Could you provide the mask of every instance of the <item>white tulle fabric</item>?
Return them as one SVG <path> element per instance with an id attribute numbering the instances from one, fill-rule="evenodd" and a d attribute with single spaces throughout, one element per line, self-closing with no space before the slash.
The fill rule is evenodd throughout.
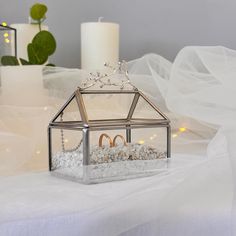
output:
<path id="1" fill-rule="evenodd" d="M 101 197 L 105 195 L 108 202 L 102 199 L 98 208 L 94 209 L 88 207 L 83 216 L 76 219 L 83 219 L 80 227 L 70 231 L 72 236 L 79 232 L 89 236 L 96 231 L 98 235 L 167 235 L 218 235 L 231 235 L 236 233 L 236 200 L 232 201 L 232 195 L 235 191 L 236 155 L 235 141 L 236 137 L 236 51 L 221 47 L 187 47 L 180 51 L 173 63 L 155 54 L 150 54 L 128 63 L 131 82 L 149 96 L 171 119 L 173 133 L 179 134 L 178 127 L 187 127 L 187 132 L 183 135 L 179 135 L 173 139 L 173 153 L 184 153 L 185 157 L 189 155 L 189 160 L 192 165 L 186 165 L 180 170 L 170 169 L 169 175 L 150 179 L 148 184 L 144 179 L 125 185 L 118 184 L 121 192 L 117 191 L 116 196 L 110 192 L 111 184 L 102 185 L 101 189 L 96 187 L 96 194 Z M 46 129 L 49 121 L 63 103 L 88 75 L 85 71 L 76 69 L 54 68 L 47 68 L 41 73 L 42 68 L 31 67 L 28 72 L 20 76 L 22 69 L 16 69 L 17 78 L 11 75 L 12 71 L 2 67 L 1 72 L 0 117 L 0 175 L 10 175 L 47 169 L 47 150 Z M 54 195 L 60 195 L 61 187 L 59 183 L 44 176 L 37 184 L 50 193 L 51 184 L 56 184 L 52 194 L 54 200 L 51 204 L 51 211 L 43 209 L 36 205 L 28 206 L 37 216 L 44 215 L 61 214 L 61 218 L 57 220 L 62 221 L 70 209 L 59 211 L 57 207 L 63 205 L 63 199 Z M 131 218 L 122 221 L 120 228 L 114 224 L 113 218 L 104 218 L 112 214 L 124 217 L 125 209 L 134 210 L 137 205 L 139 210 L 144 212 L 142 218 L 137 219 L 134 212 Z M 81 192 L 95 194 L 90 187 L 82 187 L 76 191 L 81 197 L 84 207 L 91 205 L 93 201 L 83 199 Z M 72 192 L 68 207 L 76 211 Z M 28 221 L 33 231 L 33 225 L 45 225 L 46 222 Z M 227 204 L 227 211 L 223 209 L 218 212 L 219 206 L 223 201 Z M 211 220 L 205 222 L 201 215 L 210 215 Z M 109 202 L 117 201 L 118 207 L 109 207 Z M 64 187 L 74 189 L 74 184 L 65 183 Z M 105 223 L 110 224 L 108 232 L 103 228 Z M 154 215 L 144 210 L 151 207 Z M 32 189 L 36 188 L 33 183 L 35 176 L 32 175 Z M 197 154 L 206 156 L 199 161 Z M 196 234 L 191 231 L 195 227 L 199 229 Z M 9 230 L 6 223 L 2 232 Z M 194 217 L 185 214 L 190 212 L 194 212 Z M 36 83 L 28 82 L 35 77 Z M 17 187 L 11 191 L 17 194 Z M 14 213 L 8 220 L 14 220 Z M 30 78 L 25 75 L 32 71 Z M 41 198 L 44 203 L 50 200 Z M 219 215 L 224 217 L 223 223 Z M 14 81 L 8 81 L 9 76 Z M 92 221 L 94 227 L 89 227 Z M 128 198 L 128 203 L 123 200 Z"/>
<path id="2" fill-rule="evenodd" d="M 216 128 L 218 131 L 216 135 L 209 144 L 207 150 L 208 156 L 211 160 L 212 167 L 217 162 L 217 158 L 229 158 L 231 165 L 233 175 L 234 193 L 235 197 L 236 183 L 235 179 L 236 167 L 236 126 L 235 122 L 236 118 L 236 51 L 218 46 L 220 47 L 186 47 L 179 52 L 172 66 L 165 60 L 155 55 L 144 56 L 137 64 L 142 64 L 141 71 L 136 66 L 134 61 L 134 67 L 130 70 L 136 73 L 141 73 L 144 63 L 149 70 L 149 73 L 154 80 L 165 101 L 167 107 L 171 112 L 203 122 L 209 126 Z M 232 214 L 232 228 L 230 234 L 236 235 L 236 200 L 234 200 Z M 200 170 L 199 175 L 204 174 Z"/>

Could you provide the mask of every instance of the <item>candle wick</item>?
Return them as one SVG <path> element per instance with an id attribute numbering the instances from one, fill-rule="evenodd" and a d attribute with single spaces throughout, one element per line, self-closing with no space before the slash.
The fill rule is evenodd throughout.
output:
<path id="1" fill-rule="evenodd" d="M 99 17 L 98 20 L 98 22 L 102 22 L 100 21 L 105 17 Z"/>

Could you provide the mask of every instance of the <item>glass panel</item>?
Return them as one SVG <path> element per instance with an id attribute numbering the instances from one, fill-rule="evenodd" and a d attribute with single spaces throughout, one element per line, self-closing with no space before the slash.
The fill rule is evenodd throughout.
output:
<path id="1" fill-rule="evenodd" d="M 90 131 L 90 153 L 89 151 L 90 164 L 86 166 L 83 162 L 82 131 L 63 130 L 63 137 L 62 139 L 61 130 L 57 130 L 52 129 L 52 173 L 56 175 L 74 180 L 79 182 L 88 183 L 95 183 L 132 178 L 141 177 L 156 174 L 166 170 L 167 166 L 167 161 L 166 157 L 167 145 L 166 128 L 160 127 L 159 128 L 137 129 L 131 129 L 131 142 L 126 142 L 126 130 L 116 130 L 94 131 Z"/>
<path id="2" fill-rule="evenodd" d="M 132 119 L 164 119 L 151 105 L 140 96 L 134 112 Z"/>
<path id="3" fill-rule="evenodd" d="M 83 164 L 82 159 L 83 161 L 82 146 L 82 132 L 78 131 L 62 129 L 63 130 L 57 129 L 51 129 L 52 139 L 52 165 L 52 169 L 53 173 L 59 176 L 65 177 L 77 180 L 82 182 L 83 176 L 83 167 L 82 169 Z"/>
<path id="4" fill-rule="evenodd" d="M 134 96 L 134 94 L 82 94 L 86 110 L 88 117 L 89 120 L 118 119 L 126 119 L 130 109 Z"/>
<path id="5" fill-rule="evenodd" d="M 76 98 L 73 98 L 72 100 L 63 111 L 63 113 L 62 118 L 60 115 L 56 120 L 56 122 L 65 121 L 81 121 L 81 116 L 79 110 L 78 104 L 77 103 Z"/>
<path id="6" fill-rule="evenodd" d="M 148 129 L 132 129 L 131 134 L 131 142 L 126 142 L 126 130 L 116 130 L 96 131 L 92 131 L 90 135 L 91 139 L 90 152 L 90 165 L 84 168 L 87 183 L 93 183 L 124 179 L 146 176 L 159 173 L 161 171 L 165 171 L 167 166 L 166 157 L 167 145 L 166 128 L 150 128 Z M 99 146 L 99 140 L 102 134 L 102 142 Z"/>

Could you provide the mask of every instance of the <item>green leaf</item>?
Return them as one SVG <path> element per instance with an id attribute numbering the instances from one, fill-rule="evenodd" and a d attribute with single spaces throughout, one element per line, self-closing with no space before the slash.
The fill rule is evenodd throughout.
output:
<path id="1" fill-rule="evenodd" d="M 19 65 L 19 63 L 16 57 L 12 56 L 2 56 L 1 60 L 1 64 L 5 66 L 14 66 Z"/>
<path id="2" fill-rule="evenodd" d="M 21 58 L 19 59 L 22 65 L 32 65 L 30 62 L 24 59 Z"/>
<path id="3" fill-rule="evenodd" d="M 28 43 L 27 49 L 28 53 L 29 63 L 39 65 L 44 64 L 48 59 L 48 55 L 43 52 L 40 47 L 39 47 L 36 45 L 32 43 L 30 43 L 29 45 Z"/>
<path id="4" fill-rule="evenodd" d="M 37 3 L 33 5 L 30 10 L 30 15 L 32 19 L 39 21 L 43 18 L 45 18 L 45 15 L 47 11 L 47 6 L 43 4 Z"/>
<path id="5" fill-rule="evenodd" d="M 56 41 L 54 37 L 50 32 L 44 30 L 36 34 L 32 41 L 33 44 L 39 48 L 46 54 L 49 56 L 53 54 L 55 52 L 56 48 Z"/>

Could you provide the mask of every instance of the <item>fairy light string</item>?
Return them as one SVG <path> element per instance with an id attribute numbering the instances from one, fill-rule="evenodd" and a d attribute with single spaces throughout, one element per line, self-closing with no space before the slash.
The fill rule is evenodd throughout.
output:
<path id="1" fill-rule="evenodd" d="M 9 35 L 10 34 L 6 32 L 3 34 L 4 40 L 4 42 L 8 44 L 10 43 Z M 8 25 L 7 22 L 4 21 L 0 24 L 4 27 L 6 27 Z"/>

